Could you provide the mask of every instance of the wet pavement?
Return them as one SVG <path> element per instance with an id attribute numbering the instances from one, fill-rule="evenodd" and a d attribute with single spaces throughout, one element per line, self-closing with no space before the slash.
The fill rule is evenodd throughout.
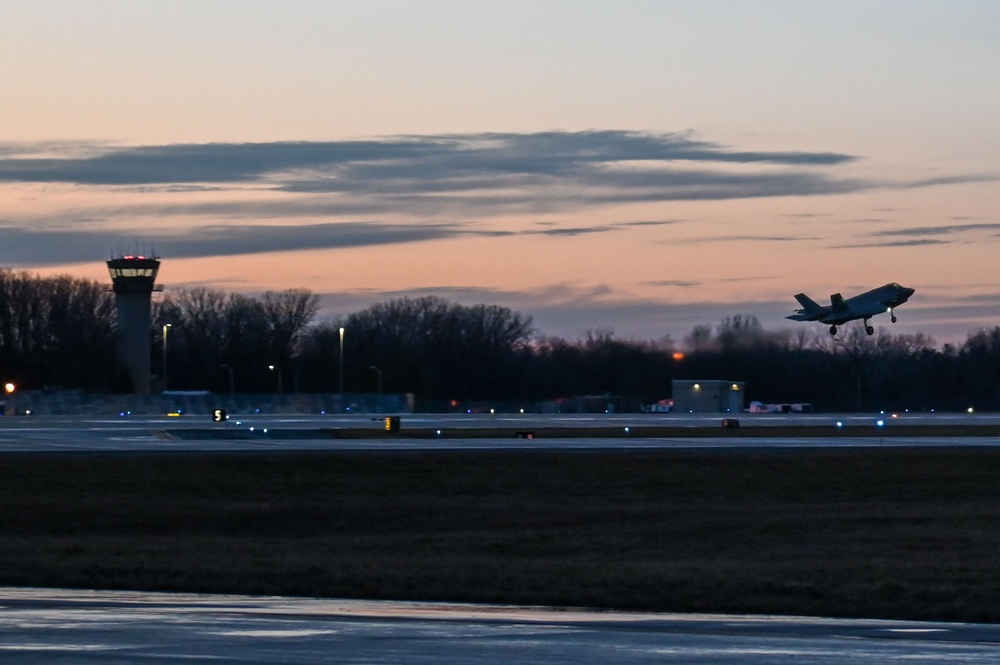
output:
<path id="1" fill-rule="evenodd" d="M 561 663 L 614 665 L 618 663 L 795 663 L 799 664 L 923 662 L 1000 663 L 1000 625 L 772 617 L 624 613 L 489 606 L 227 596 L 0 588 L 0 662 L 13 665 L 33 663 L 283 663 L 412 664 Z"/>

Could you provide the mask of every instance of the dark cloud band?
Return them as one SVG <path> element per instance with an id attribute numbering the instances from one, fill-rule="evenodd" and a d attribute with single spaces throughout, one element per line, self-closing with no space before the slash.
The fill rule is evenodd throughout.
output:
<path id="1" fill-rule="evenodd" d="M 344 222 L 337 223 L 291 226 L 270 225 L 264 226 L 235 225 L 231 226 L 207 226 L 188 233 L 173 233 L 160 231 L 146 235 L 131 235 L 123 240 L 144 246 L 154 247 L 159 254 L 176 258 L 191 258 L 213 256 L 229 256 L 269 252 L 368 246 L 427 241 L 463 235 L 486 234 L 490 232 L 448 223 L 405 225 L 385 223 Z M 0 228 L 0 265 L 36 265 L 70 263 L 105 256 L 123 238 L 111 231 L 53 231 Z"/>
<path id="2" fill-rule="evenodd" d="M 322 177 L 297 183 L 299 188 L 322 187 L 326 191 L 335 190 L 338 183 L 377 182 L 400 186 L 418 180 L 429 183 L 439 179 L 468 180 L 468 187 L 483 186 L 483 179 L 506 175 L 566 177 L 584 168 L 626 162 L 698 162 L 740 164 L 761 163 L 788 166 L 829 166 L 854 160 L 850 155 L 823 152 L 735 151 L 713 143 L 694 140 L 682 134 L 657 134 L 621 131 L 589 131 L 522 134 L 481 134 L 391 137 L 379 140 L 357 141 L 144 146 L 107 149 L 102 153 L 77 156 L 68 149 L 66 158 L 17 158 L 16 146 L 0 146 L 0 175 L 0 181 L 57 182 L 98 185 L 256 182 L 277 174 L 313 171 Z"/>
<path id="3" fill-rule="evenodd" d="M 92 144 L 0 145 L 0 183 L 68 183 L 82 188 L 101 187 L 111 203 L 65 215 L 0 222 L 0 265 L 36 265 L 78 261 L 87 254 L 101 256 L 121 240 L 120 221 L 145 220 L 139 237 L 125 239 L 154 244 L 163 255 L 191 257 L 419 242 L 465 235 L 529 235 L 562 237 L 613 232 L 674 222 L 649 221 L 615 222 L 586 226 L 565 220 L 523 232 L 491 227 L 484 220 L 506 214 L 568 213 L 625 203 L 826 195 L 862 191 L 879 187 L 916 187 L 980 180 L 985 176 L 957 176 L 916 183 L 890 183 L 844 177 L 831 169 L 857 160 L 853 156 L 836 152 L 742 151 L 680 133 L 610 131 L 449 134 L 348 141 L 103 147 Z M 190 232 L 167 231 L 181 218 Z M 115 189 L 126 188 L 135 197 L 115 199 Z M 752 236 L 763 240 L 792 240 L 798 237 Z M 917 228 L 911 235 L 929 235 L 935 232 Z"/>

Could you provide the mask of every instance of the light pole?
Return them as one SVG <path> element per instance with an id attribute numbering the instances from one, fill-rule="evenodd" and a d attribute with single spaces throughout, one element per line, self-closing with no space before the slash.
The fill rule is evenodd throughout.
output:
<path id="1" fill-rule="evenodd" d="M 343 397 L 344 389 L 344 335 L 345 331 L 344 327 L 339 327 L 339 338 L 340 342 L 339 347 L 339 393 L 341 397 Z"/>
<path id="2" fill-rule="evenodd" d="M 229 391 L 231 397 L 234 393 L 234 373 L 232 367 L 226 364 L 223 364 L 220 366 L 227 370 L 229 379 Z"/>
<path id="3" fill-rule="evenodd" d="M 168 331 L 172 326 L 172 324 L 168 323 L 163 325 L 162 330 L 162 343 L 163 341 L 162 350 L 162 390 L 164 393 L 167 389 L 167 351 Z"/>
<path id="4" fill-rule="evenodd" d="M 376 366 L 373 365 L 368 368 L 376 373 L 377 377 L 377 391 L 380 396 L 382 393 L 382 373 L 380 369 Z"/>
<path id="5" fill-rule="evenodd" d="M 269 370 L 276 373 L 277 383 L 277 389 L 279 394 L 282 394 L 282 379 L 280 366 L 272 365 L 267 366 Z"/>
<path id="6" fill-rule="evenodd" d="M 8 396 L 13 396 L 14 393 L 17 387 L 13 382 L 6 382 L 4 385 L 4 393 Z M 0 400 L 0 416 L 6 415 L 6 405 L 4 401 Z M 12 406 L 11 413 L 16 415 L 16 408 Z"/>

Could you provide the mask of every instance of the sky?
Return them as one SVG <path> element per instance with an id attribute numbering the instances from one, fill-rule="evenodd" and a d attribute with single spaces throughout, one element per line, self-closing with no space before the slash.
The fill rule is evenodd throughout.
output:
<path id="1" fill-rule="evenodd" d="M 558 0 L 286 1 L 0 0 L 0 267 L 46 276 L 65 275 L 110 282 L 104 262 L 115 253 L 156 253 L 165 294 L 198 287 L 250 293 L 303 287 L 321 296 L 321 318 L 334 319 L 391 298 L 433 295 L 464 304 L 500 304 L 532 317 L 537 334 L 576 339 L 597 330 L 632 339 L 684 339 L 696 325 L 715 325 L 729 316 L 756 316 L 767 331 L 823 326 L 786 320 L 800 291 L 823 303 L 837 291 L 848 297 L 891 281 L 917 289 L 892 325 L 884 314 L 871 322 L 894 333 L 930 335 L 939 344 L 960 344 L 970 332 L 1000 324 L 1000 3 L 985 1 L 728 1 Z"/>

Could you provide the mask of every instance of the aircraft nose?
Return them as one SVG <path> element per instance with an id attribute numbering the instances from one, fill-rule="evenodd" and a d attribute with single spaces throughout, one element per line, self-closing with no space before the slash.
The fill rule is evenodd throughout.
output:
<path id="1" fill-rule="evenodd" d="M 908 298 L 909 297 L 915 293 L 915 289 L 913 288 L 904 288 L 904 292 L 906 297 Z"/>

